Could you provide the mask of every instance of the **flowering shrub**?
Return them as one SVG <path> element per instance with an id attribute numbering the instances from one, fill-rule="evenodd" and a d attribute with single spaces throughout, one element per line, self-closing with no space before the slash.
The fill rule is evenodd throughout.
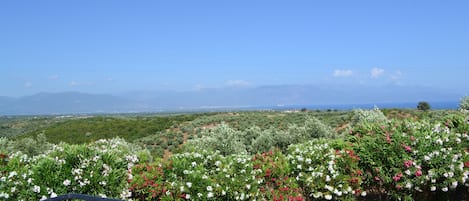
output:
<path id="1" fill-rule="evenodd" d="M 375 108 L 371 110 L 366 110 L 358 109 L 353 111 L 353 115 L 351 125 L 352 123 L 352 126 L 358 125 L 366 123 L 383 123 L 388 121 L 388 120 L 384 114 L 375 106 Z"/>
<path id="2" fill-rule="evenodd" d="M 461 98 L 459 106 L 459 109 L 462 110 L 469 111 L 469 96 L 464 96 L 466 97 Z"/>
<path id="3" fill-rule="evenodd" d="M 130 196 L 127 180 L 131 175 L 129 171 L 141 159 L 148 159 L 148 153 L 140 151 L 124 141 L 120 139 L 113 139 L 109 140 L 100 140 L 91 144 L 75 145 L 61 144 L 55 146 L 44 154 L 32 157 L 19 153 L 11 155 L 7 164 L 0 167 L 0 198 L 7 200 L 40 200 L 72 192 L 93 195 L 126 198 Z"/>
<path id="4" fill-rule="evenodd" d="M 292 174 L 300 184 L 304 191 L 305 195 L 315 199 L 338 200 L 350 199 L 358 195 L 366 196 L 366 192 L 361 189 L 362 177 L 361 179 L 362 172 L 358 167 L 359 158 L 352 149 L 339 141 L 328 141 L 320 139 L 310 141 L 306 143 L 291 146 L 287 157 L 291 164 Z"/>
<path id="5" fill-rule="evenodd" d="M 424 193 L 439 191 L 446 192 L 459 186 L 468 185 L 469 168 L 463 164 L 468 163 L 469 157 L 467 150 L 469 139 L 467 127 L 463 122 L 457 125 L 453 121 L 464 117 L 448 116 L 448 121 L 434 124 L 424 120 L 419 122 L 403 121 L 393 121 L 385 123 L 365 123 L 358 125 L 352 130 L 348 140 L 356 144 L 354 148 L 361 159 L 358 164 L 364 171 L 364 187 L 378 193 L 385 193 L 392 197 L 409 199 L 420 196 Z M 464 134 L 459 132 L 465 130 Z"/>
<path id="6" fill-rule="evenodd" d="M 280 152 L 272 152 L 256 155 L 252 157 L 245 155 L 237 155 L 223 156 L 218 152 L 201 151 L 174 155 L 167 161 L 159 163 L 137 165 L 132 171 L 134 175 L 130 185 L 135 198 L 142 200 L 257 200 L 302 200 L 298 189 L 293 179 L 288 178 L 288 164 Z"/>

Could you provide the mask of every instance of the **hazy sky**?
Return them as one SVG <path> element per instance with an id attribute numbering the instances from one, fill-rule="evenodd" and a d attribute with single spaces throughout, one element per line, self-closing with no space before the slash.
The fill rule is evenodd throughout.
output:
<path id="1" fill-rule="evenodd" d="M 29 0 L 0 1 L 0 96 L 18 96 L 44 92 L 75 91 L 98 93 L 111 93 L 138 90 L 191 90 L 210 87 L 279 85 L 290 84 L 349 85 L 402 86 L 427 86 L 464 93 L 469 91 L 469 1 L 348 1 L 312 1 L 237 0 L 233 1 L 176 0 L 166 1 L 71 0 L 63 1 Z"/>

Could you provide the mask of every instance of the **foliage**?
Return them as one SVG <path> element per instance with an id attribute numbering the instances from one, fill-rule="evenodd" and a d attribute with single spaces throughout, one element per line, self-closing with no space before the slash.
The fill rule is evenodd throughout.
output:
<path id="1" fill-rule="evenodd" d="M 417 109 L 422 111 L 426 111 L 431 109 L 431 107 L 429 103 L 424 101 L 422 101 L 418 103 L 417 108 Z"/>
<path id="2" fill-rule="evenodd" d="M 33 116 L 0 116 L 0 137 L 6 137 L 11 138 L 22 135 L 26 133 L 37 131 L 59 122 L 65 121 L 67 119 L 58 117 L 48 116 L 39 116 L 41 117 Z"/>
<path id="3" fill-rule="evenodd" d="M 351 122 L 351 126 L 360 125 L 360 124 L 369 123 L 382 123 L 387 122 L 389 121 L 383 113 L 376 107 L 372 110 L 363 110 L 361 109 L 353 110 L 353 114 Z"/>
<path id="4" fill-rule="evenodd" d="M 185 146 L 190 147 L 195 147 L 199 149 L 218 150 L 222 155 L 251 153 L 252 154 L 264 152 L 277 148 L 285 152 L 289 145 L 294 144 L 321 137 L 332 138 L 336 136 L 335 131 L 331 128 L 323 123 L 315 117 L 309 117 L 301 127 L 295 124 L 290 124 L 286 130 L 282 130 L 271 128 L 264 130 L 256 126 L 243 131 L 236 130 L 224 123 L 221 124 L 211 129 L 206 129 L 202 132 L 200 137 L 189 141 Z"/>
<path id="5" fill-rule="evenodd" d="M 462 110 L 469 111 L 469 96 L 463 96 L 465 97 L 461 98 L 459 105 L 459 109 Z"/>
<path id="6" fill-rule="evenodd" d="M 149 152 L 120 139 L 102 140 L 90 144 L 70 145 L 66 144 L 52 145 L 45 143 L 45 147 L 37 150 L 31 150 L 31 145 L 43 144 L 45 137 L 29 138 L 0 138 L 0 199 L 13 200 L 37 200 L 70 192 L 143 200 L 354 200 L 430 200 L 468 200 L 469 179 L 469 125 L 466 112 L 446 111 L 430 111 L 426 112 L 386 110 L 387 118 L 378 108 L 372 110 L 356 110 L 352 112 L 259 112 L 219 113 L 208 115 L 195 115 L 187 119 L 175 116 L 166 118 L 162 127 L 139 137 L 134 142 L 145 146 L 155 154 L 170 151 L 176 154 L 152 162 Z M 131 122 L 131 127 L 140 130 L 149 129 L 147 125 L 158 121 L 149 121 L 154 117 L 118 118 L 103 117 L 97 119 L 96 128 L 109 130 L 108 123 L 120 119 Z M 350 121 L 346 136 L 338 136 L 331 125 L 344 127 Z M 185 139 L 189 139 L 182 152 L 179 148 Z M 90 139 L 96 132 L 88 131 Z M 132 122 L 143 120 L 144 124 Z M 181 118 L 170 123 L 172 118 Z M 329 123 L 334 120 L 341 123 Z"/>
<path id="7" fill-rule="evenodd" d="M 212 129 L 207 129 L 202 132 L 202 137 L 195 139 L 190 141 L 187 146 L 193 146 L 199 149 L 206 149 L 214 151 L 220 151 L 221 155 L 238 154 L 243 154 L 247 153 L 245 144 L 243 142 L 241 131 L 237 131 L 231 128 L 223 123 Z"/>
<path id="8" fill-rule="evenodd" d="M 75 145 L 61 144 L 55 146 L 44 154 L 32 157 L 19 153 L 13 154 L 8 157 L 8 162 L 0 166 L 0 195 L 7 200 L 40 200 L 71 192 L 94 195 L 125 198 L 129 196 L 127 179 L 131 178 L 130 170 L 138 161 L 145 162 L 150 160 L 148 152 L 144 152 L 121 139 L 112 139 L 110 140 L 101 140 L 91 144 Z"/>
<path id="9" fill-rule="evenodd" d="M 136 166 L 132 171 L 134 175 L 130 188 L 135 198 L 141 200 L 256 200 L 302 200 L 300 193 L 300 189 L 297 187 L 294 179 L 287 177 L 289 170 L 287 161 L 280 152 L 272 152 L 256 155 L 252 157 L 245 155 L 237 155 L 223 156 L 216 152 L 201 151 L 174 155 L 168 161 L 151 164 L 144 164 Z"/>
<path id="10" fill-rule="evenodd" d="M 291 176 L 296 178 L 306 195 L 312 199 L 343 200 L 349 200 L 361 195 L 366 195 L 366 192 L 361 188 L 362 178 L 362 170 L 357 166 L 360 159 L 355 153 L 351 147 L 344 144 L 337 140 L 333 141 L 321 139 L 317 139 L 301 144 L 290 146 L 288 154 L 288 158 L 292 169 Z"/>
<path id="11" fill-rule="evenodd" d="M 108 117 L 103 116 L 84 118 L 79 118 L 53 124 L 42 131 L 38 131 L 25 134 L 26 137 L 35 136 L 40 133 L 44 133 L 49 141 L 49 142 L 54 143 L 67 142 L 65 143 L 78 144 L 92 142 L 101 139 L 109 139 L 115 137 L 120 137 L 128 141 L 132 141 L 147 136 L 152 135 L 170 128 L 175 125 L 195 119 L 198 115 L 194 114 L 190 114 L 189 115 L 161 116 L 128 118 Z"/>
<path id="12" fill-rule="evenodd" d="M 12 140 L 10 143 L 10 148 L 12 153 L 13 151 L 11 150 L 18 151 L 29 156 L 33 156 L 41 154 L 48 150 L 52 147 L 52 144 L 48 143 L 45 135 L 41 133 L 41 134 L 37 135 L 35 139 L 30 137 L 26 138 L 21 138 L 16 140 Z"/>
<path id="13" fill-rule="evenodd" d="M 468 184 L 469 167 L 469 156 L 466 150 L 469 145 L 468 127 L 467 123 L 453 124 L 452 120 L 464 118 L 449 116 L 447 122 L 434 124 L 424 120 L 419 122 L 409 121 L 393 121 L 385 123 L 364 123 L 353 128 L 348 140 L 355 144 L 354 149 L 360 157 L 359 166 L 364 172 L 364 187 L 375 192 L 383 192 L 394 199 L 401 198 L 411 199 L 416 197 L 423 196 L 436 191 L 445 192 Z"/>

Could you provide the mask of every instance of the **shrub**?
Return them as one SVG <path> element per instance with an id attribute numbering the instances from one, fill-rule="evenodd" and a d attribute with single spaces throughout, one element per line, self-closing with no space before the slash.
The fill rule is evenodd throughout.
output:
<path id="1" fill-rule="evenodd" d="M 418 103 L 417 108 L 418 110 L 425 111 L 430 110 L 431 108 L 429 103 L 424 101 L 422 101 Z"/>
<path id="2" fill-rule="evenodd" d="M 461 98 L 459 105 L 459 108 L 460 110 L 469 111 L 469 96 L 463 96 L 465 97 Z"/>
<path id="3" fill-rule="evenodd" d="M 292 169 L 290 177 L 295 177 L 303 191 L 304 195 L 312 199 L 343 200 L 349 200 L 361 195 L 366 195 L 361 187 L 362 179 L 362 171 L 358 166 L 359 157 L 355 153 L 351 147 L 337 141 L 333 141 L 321 139 L 316 139 L 308 142 L 296 145 L 290 146 L 287 157 Z"/>
<path id="4" fill-rule="evenodd" d="M 246 147 L 243 141 L 241 132 L 230 128 L 227 124 L 223 123 L 210 130 L 207 129 L 202 131 L 202 137 L 191 140 L 186 145 L 190 147 L 195 147 L 201 150 L 206 149 L 214 151 L 219 151 L 223 155 L 238 154 L 242 154 L 247 153 Z"/>
<path id="5" fill-rule="evenodd" d="M 353 129 L 349 140 L 355 144 L 354 149 L 361 159 L 358 164 L 364 170 L 364 187 L 375 192 L 383 192 L 394 199 L 402 198 L 409 199 L 426 195 L 420 192 L 433 192 L 437 191 L 444 193 L 468 184 L 469 168 L 469 156 L 466 150 L 469 142 L 468 129 L 463 133 L 458 132 L 464 125 L 452 126 L 448 123 L 438 123 L 434 124 L 424 120 L 419 122 L 407 121 L 394 121 L 382 124 L 374 123 L 364 124 Z"/>
<path id="6" fill-rule="evenodd" d="M 366 110 L 358 109 L 353 111 L 353 114 L 351 122 L 351 126 L 360 125 L 360 124 L 369 123 L 384 123 L 389 121 L 386 117 L 379 109 L 380 108 L 375 107 L 374 109 L 370 110 Z"/>
<path id="7" fill-rule="evenodd" d="M 19 138 L 11 142 L 11 152 L 21 152 L 29 156 L 34 156 L 43 153 L 48 150 L 52 147 L 52 144 L 48 143 L 45 135 L 41 133 L 41 134 L 37 135 L 36 139 L 30 137 L 24 138 Z"/>
<path id="8" fill-rule="evenodd" d="M 142 151 L 136 147 L 120 139 L 114 139 L 110 140 L 101 140 L 91 144 L 75 145 L 62 144 L 55 146 L 44 154 L 32 158 L 20 153 L 11 155 L 8 162 L 5 166 L 0 166 L 0 177 L 2 181 L 0 184 L 0 192 L 4 192 L 3 197 L 7 200 L 37 200 L 44 199 L 71 192 L 84 194 L 104 196 L 126 198 L 130 195 L 127 189 L 128 186 L 127 181 L 131 176 L 128 171 L 131 168 L 142 159 L 146 162 L 151 159 L 148 152 Z"/>

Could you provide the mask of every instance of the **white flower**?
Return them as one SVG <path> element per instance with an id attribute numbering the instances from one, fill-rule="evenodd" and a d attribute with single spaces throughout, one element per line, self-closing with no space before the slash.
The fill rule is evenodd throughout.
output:
<path id="1" fill-rule="evenodd" d="M 191 182 L 187 182 L 186 185 L 189 187 L 187 188 L 191 188 L 192 184 Z"/>
<path id="2" fill-rule="evenodd" d="M 407 182 L 405 186 L 407 189 L 411 189 L 413 185 L 411 184 L 413 183 Z"/>
<path id="3" fill-rule="evenodd" d="M 38 193 L 40 193 L 41 188 L 39 187 L 41 186 L 34 185 L 33 190 L 33 192 Z"/>
<path id="4" fill-rule="evenodd" d="M 431 158 L 429 156 L 425 155 L 424 158 L 425 161 L 429 161 Z"/>
<path id="5" fill-rule="evenodd" d="M 12 171 L 12 173 L 11 171 L 8 177 L 8 179 L 9 179 L 17 175 L 17 172 L 16 171 Z"/>
<path id="6" fill-rule="evenodd" d="M 196 162 L 192 162 L 191 164 L 194 168 L 197 164 Z"/>
<path id="7" fill-rule="evenodd" d="M 207 191 L 212 191 L 214 189 L 210 186 L 207 186 L 206 190 L 207 188 Z"/>
<path id="8" fill-rule="evenodd" d="M 207 198 L 212 198 L 213 196 L 213 192 L 209 192 L 207 195 Z"/>
<path id="9" fill-rule="evenodd" d="M 454 173 L 452 172 L 448 172 L 448 175 L 451 179 L 454 175 Z"/>
<path id="10" fill-rule="evenodd" d="M 54 192 L 53 191 L 50 195 L 51 198 L 53 198 L 57 197 L 57 194 Z"/>
<path id="11" fill-rule="evenodd" d="M 131 193 L 128 189 L 124 189 L 121 193 L 120 196 L 123 200 L 124 199 L 131 197 L 132 194 Z"/>
<path id="12" fill-rule="evenodd" d="M 197 193 L 198 198 L 199 197 L 202 197 L 202 193 L 198 192 L 200 193 Z"/>
<path id="13" fill-rule="evenodd" d="M 328 194 L 323 197 L 327 200 L 331 200 L 332 199 L 332 195 Z"/>
<path id="14" fill-rule="evenodd" d="M 226 191 L 224 190 L 222 190 L 222 194 L 223 196 L 226 195 Z"/>
<path id="15" fill-rule="evenodd" d="M 251 186 L 250 184 L 247 184 L 246 187 L 248 190 L 252 187 Z"/>
<path id="16" fill-rule="evenodd" d="M 453 181 L 450 187 L 453 189 L 457 187 L 458 186 L 458 182 L 457 181 Z"/>
<path id="17" fill-rule="evenodd" d="M 0 198 L 4 198 L 8 199 L 9 198 L 9 194 L 2 192 L 0 192 Z"/>
<path id="18" fill-rule="evenodd" d="M 363 191 L 361 194 L 362 197 L 365 197 L 367 195 L 366 191 Z"/>
<path id="19" fill-rule="evenodd" d="M 301 164 L 298 164 L 297 167 L 297 169 L 302 169 L 302 168 Z"/>
<path id="20" fill-rule="evenodd" d="M 322 197 L 322 192 L 317 192 L 313 194 L 313 197 L 316 198 Z"/>
<path id="21" fill-rule="evenodd" d="M 186 194 L 185 197 L 185 199 L 190 199 L 190 194 Z"/>
<path id="22" fill-rule="evenodd" d="M 411 175 L 412 174 L 410 170 L 408 169 L 404 172 L 408 175 Z"/>
<path id="23" fill-rule="evenodd" d="M 436 191 L 436 187 L 435 186 L 431 186 L 430 190 L 432 191 Z"/>
<path id="24" fill-rule="evenodd" d="M 447 187 L 443 187 L 442 190 L 443 192 L 447 192 L 448 190 L 448 188 Z"/>

